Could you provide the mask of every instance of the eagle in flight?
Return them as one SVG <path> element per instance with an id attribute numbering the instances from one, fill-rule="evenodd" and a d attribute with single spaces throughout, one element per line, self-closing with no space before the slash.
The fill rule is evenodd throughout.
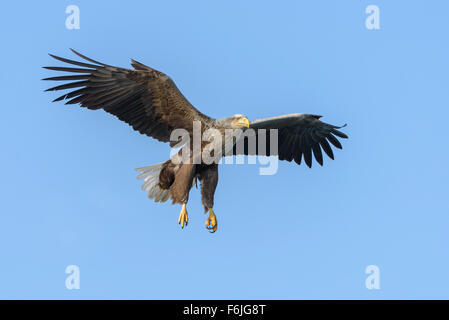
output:
<path id="1" fill-rule="evenodd" d="M 334 156 L 330 144 L 341 150 L 342 146 L 337 137 L 347 139 L 347 135 L 341 132 L 340 127 L 321 122 L 318 115 L 298 113 L 251 121 L 239 114 L 224 119 L 215 119 L 204 114 L 191 105 L 168 75 L 131 59 L 132 69 L 116 67 L 95 61 L 71 49 L 74 53 L 88 62 L 81 62 L 50 55 L 50 56 L 71 66 L 43 67 L 50 70 L 68 72 L 68 74 L 42 79 L 47 80 L 70 82 L 45 90 L 48 91 L 71 90 L 53 101 L 67 100 L 66 104 L 77 104 L 92 110 L 102 109 L 130 125 L 134 130 L 163 142 L 170 142 L 170 146 L 174 147 L 178 141 L 171 141 L 171 135 L 175 129 L 183 129 L 192 140 L 194 133 L 194 123 L 200 123 L 200 130 L 203 134 L 208 129 L 215 129 L 224 139 L 210 139 L 213 141 L 201 141 L 199 152 L 188 143 L 190 161 L 179 161 L 182 154 L 182 149 L 168 160 L 161 163 L 136 169 L 139 173 L 138 178 L 144 181 L 142 189 L 148 191 L 148 197 L 157 202 L 164 202 L 171 199 L 173 204 L 178 203 L 182 206 L 178 221 L 182 228 L 189 223 L 186 207 L 191 187 L 199 180 L 201 187 L 202 204 L 209 215 L 206 221 L 206 227 L 212 232 L 217 231 L 217 219 L 213 209 L 215 192 L 218 181 L 218 162 L 204 162 L 197 154 L 208 148 L 216 152 L 215 157 L 221 158 L 230 151 L 234 154 L 266 156 L 278 155 L 279 160 L 294 161 L 300 166 L 302 160 L 308 167 L 312 167 L 312 154 L 318 164 L 323 165 L 322 149 L 332 160 Z M 230 139 L 225 137 L 225 131 L 231 129 L 240 132 Z M 264 133 L 277 129 L 277 141 Z M 251 132 L 255 139 L 255 149 L 250 146 L 251 139 L 244 132 Z M 274 152 L 270 147 L 271 143 L 278 144 Z M 239 141 L 243 147 L 238 149 Z"/>

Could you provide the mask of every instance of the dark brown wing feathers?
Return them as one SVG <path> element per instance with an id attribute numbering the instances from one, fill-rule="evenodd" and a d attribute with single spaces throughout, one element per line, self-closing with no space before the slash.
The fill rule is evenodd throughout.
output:
<path id="1" fill-rule="evenodd" d="M 50 70 L 68 72 L 77 74 L 46 78 L 43 80 L 64 81 L 74 81 L 53 87 L 45 91 L 53 91 L 75 89 L 55 99 L 54 101 L 68 100 L 66 104 L 78 104 L 89 109 L 102 109 L 116 116 L 121 120 L 132 126 L 135 130 L 164 142 L 169 141 L 172 130 L 182 127 L 192 133 L 193 121 L 197 120 L 208 126 L 213 120 L 195 109 L 182 94 L 171 79 L 163 73 L 132 60 L 133 70 L 107 65 L 86 57 L 72 49 L 75 54 L 91 63 L 80 62 L 51 55 L 54 59 L 83 68 L 65 67 L 43 67 Z"/>
<path id="2" fill-rule="evenodd" d="M 303 159 L 308 167 L 312 167 L 313 157 L 321 165 L 323 165 L 323 150 L 329 158 L 334 159 L 334 155 L 330 144 L 340 149 L 343 147 L 337 137 L 345 139 L 349 137 L 338 129 L 342 128 L 325 123 L 319 120 L 320 116 L 305 114 L 294 114 L 259 120 L 251 122 L 250 128 L 255 129 L 256 139 L 257 140 L 258 129 L 266 129 L 266 153 L 264 154 L 258 150 L 258 143 L 257 141 L 256 155 L 277 155 L 275 154 L 270 154 L 270 142 L 269 129 L 278 129 L 278 155 L 280 160 L 285 160 L 291 162 L 293 159 L 299 166 Z M 249 155 L 248 138 L 243 140 L 244 146 L 244 154 Z M 237 152 L 237 148 L 234 148 L 234 152 Z"/>

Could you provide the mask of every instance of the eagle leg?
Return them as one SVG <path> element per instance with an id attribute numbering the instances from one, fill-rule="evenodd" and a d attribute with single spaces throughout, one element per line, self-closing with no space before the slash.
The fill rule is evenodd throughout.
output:
<path id="1" fill-rule="evenodd" d="M 212 208 L 209 208 L 209 215 L 205 223 L 207 229 L 212 233 L 214 233 L 217 229 L 217 219 L 215 214 Z"/>
<path id="2" fill-rule="evenodd" d="M 182 225 L 181 226 L 181 228 L 184 228 L 184 223 L 187 227 L 188 223 L 188 214 L 186 208 L 186 203 L 184 203 L 183 202 L 182 207 L 178 220 L 178 224 Z"/>

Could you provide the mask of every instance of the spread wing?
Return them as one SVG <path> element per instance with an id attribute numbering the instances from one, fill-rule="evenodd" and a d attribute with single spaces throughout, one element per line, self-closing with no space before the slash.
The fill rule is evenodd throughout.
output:
<path id="1" fill-rule="evenodd" d="M 71 82 L 45 90 L 54 91 L 69 89 L 73 90 L 55 99 L 54 101 L 68 100 L 66 104 L 78 104 L 89 109 L 102 109 L 114 115 L 131 126 L 137 131 L 164 142 L 169 142 L 172 130 L 179 128 L 186 129 L 192 135 L 193 121 L 198 120 L 207 126 L 214 120 L 203 114 L 192 106 L 179 90 L 171 79 L 163 73 L 133 60 L 132 64 L 134 70 L 111 66 L 90 59 L 71 49 L 76 55 L 92 63 L 79 62 L 51 55 L 54 59 L 73 65 L 83 67 L 43 67 L 51 70 L 67 72 L 71 74 L 43 79 L 44 80 L 67 81 Z"/>
<path id="2" fill-rule="evenodd" d="M 323 165 L 323 160 L 322 149 L 331 159 L 335 158 L 330 144 L 337 148 L 342 149 L 342 146 L 337 137 L 347 139 L 347 135 L 337 129 L 343 128 L 322 122 L 318 119 L 322 116 L 307 114 L 290 114 L 286 115 L 252 121 L 249 128 L 255 131 L 248 130 L 247 137 L 256 134 L 256 148 L 252 149 L 248 147 L 248 143 L 249 139 L 244 136 L 237 142 L 234 148 L 234 154 L 238 154 L 238 142 L 243 143 L 243 148 L 241 149 L 245 155 L 278 155 L 280 160 L 286 160 L 290 162 L 293 160 L 300 165 L 303 158 L 308 167 L 312 167 L 312 152 L 318 164 Z M 268 129 L 278 129 L 278 152 L 270 153 L 270 135 Z M 264 135 L 266 140 L 265 152 L 258 148 L 259 143 L 258 138 L 260 129 L 266 129 L 266 135 Z"/>

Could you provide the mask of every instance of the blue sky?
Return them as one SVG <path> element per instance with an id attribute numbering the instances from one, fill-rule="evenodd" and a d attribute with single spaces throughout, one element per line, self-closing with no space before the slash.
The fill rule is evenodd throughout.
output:
<path id="1" fill-rule="evenodd" d="M 447 195 L 449 151 L 447 144 L 449 49 L 448 1 L 329 1 L 157 1 L 114 3 L 103 1 L 4 3 L 0 15 L 2 41 L 0 82 L 2 87 L 0 217 L 0 298 L 117 299 L 358 299 L 449 298 L 449 208 Z M 198 190 L 192 190 L 189 203 L 189 226 L 182 231 L 177 223 L 180 207 L 150 202 L 140 187 L 134 168 L 159 162 L 168 158 L 168 146 L 132 131 L 128 126 L 105 113 L 50 102 L 57 94 L 43 92 L 50 84 L 39 80 L 55 74 L 40 67 L 56 64 L 46 53 L 72 58 L 71 47 L 93 58 L 109 64 L 127 67 L 131 57 L 171 75 L 188 100 L 205 113 L 218 118 L 241 112 L 252 119 L 297 112 L 321 114 L 328 123 L 349 125 L 344 131 L 351 137 L 335 152 L 336 160 L 325 159 L 325 166 L 309 168 L 281 161 L 277 175 L 261 176 L 257 165 L 222 165 L 214 206 L 219 220 L 219 231 L 212 235 L 207 232 Z M 371 4 L 380 6 L 380 30 L 365 29 L 365 7 Z M 66 7 L 73 4 L 80 6 L 80 30 L 65 29 Z M 80 266 L 80 290 L 67 290 L 65 268 L 71 264 Z M 372 264 L 380 268 L 380 290 L 367 290 L 365 268 Z"/>

